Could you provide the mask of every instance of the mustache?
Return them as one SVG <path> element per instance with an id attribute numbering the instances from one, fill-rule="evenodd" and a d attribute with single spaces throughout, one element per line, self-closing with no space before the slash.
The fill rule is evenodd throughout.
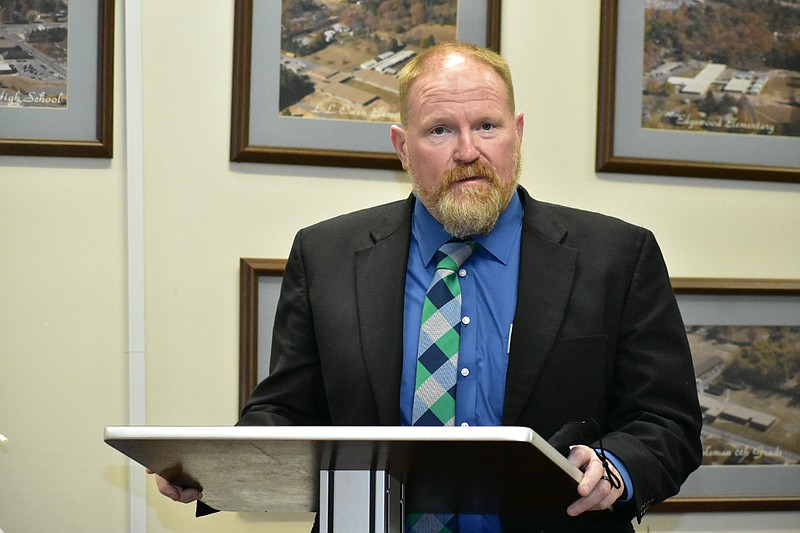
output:
<path id="1" fill-rule="evenodd" d="M 441 183 L 443 187 L 447 187 L 457 182 L 472 178 L 480 178 L 489 180 L 493 184 L 499 184 L 499 177 L 495 169 L 487 163 L 482 161 L 478 161 L 467 165 L 459 165 L 451 168 L 445 171 L 442 177 Z"/>

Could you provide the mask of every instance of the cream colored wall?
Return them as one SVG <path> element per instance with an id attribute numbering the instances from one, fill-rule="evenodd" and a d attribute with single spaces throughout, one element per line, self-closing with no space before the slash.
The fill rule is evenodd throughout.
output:
<path id="1" fill-rule="evenodd" d="M 122 108 L 122 93 L 117 85 L 115 104 L 116 157 L 111 160 L 82 160 L 0 156 L 0 432 L 10 440 L 0 446 L 0 530 L 8 533 L 125 531 L 127 498 L 126 461 L 103 442 L 103 427 L 125 421 L 126 404 L 125 257 L 125 187 Z M 117 62 L 116 79 L 123 78 L 122 63 Z"/>
<path id="2" fill-rule="evenodd" d="M 296 229 L 330 216 L 406 196 L 409 184 L 400 172 L 228 163 L 233 2 L 214 0 L 143 0 L 144 125 L 147 423 L 154 425 L 229 425 L 236 421 L 238 354 L 238 261 L 240 257 L 286 257 Z M 116 157 L 109 162 L 0 157 L 0 431 L 12 440 L 0 449 L 0 526 L 6 533 L 34 531 L 126 531 L 125 463 L 101 442 L 103 426 L 126 423 L 126 234 L 123 95 L 118 84 Z M 519 109 L 526 112 L 523 184 L 540 199 L 606 212 L 648 227 L 656 233 L 674 276 L 800 278 L 800 185 L 644 176 L 598 175 L 593 171 L 599 14 L 598 4 L 589 0 L 503 0 L 503 51 L 514 69 Z M 307 532 L 308 517 L 220 514 L 195 520 L 192 509 L 160 498 L 150 485 L 147 506 L 148 532 L 220 531 Z M 745 531 L 796 532 L 800 514 L 734 515 L 650 515 L 639 531 L 680 532 Z M 122 79 L 122 52 L 118 51 L 118 81 Z"/>

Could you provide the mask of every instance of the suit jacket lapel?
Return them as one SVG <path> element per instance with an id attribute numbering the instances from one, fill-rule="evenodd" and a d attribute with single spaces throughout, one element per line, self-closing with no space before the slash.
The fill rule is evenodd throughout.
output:
<path id="1" fill-rule="evenodd" d="M 513 328 L 506 385 L 503 424 L 515 426 L 534 389 L 547 357 L 555 342 L 572 288 L 578 251 L 560 244 L 566 236 L 567 231 L 559 222 L 537 208 L 537 203 L 521 188 L 521 192 L 525 207 L 521 244 L 519 284 L 516 315 Z"/>
<path id="2" fill-rule="evenodd" d="M 384 425 L 400 425 L 400 387 L 403 352 L 403 330 L 405 283 L 411 228 L 411 215 L 414 201 L 412 196 L 408 201 L 396 205 L 369 231 L 373 244 L 355 252 L 356 296 L 359 320 L 360 340 L 366 367 L 378 410 L 379 422 Z"/>

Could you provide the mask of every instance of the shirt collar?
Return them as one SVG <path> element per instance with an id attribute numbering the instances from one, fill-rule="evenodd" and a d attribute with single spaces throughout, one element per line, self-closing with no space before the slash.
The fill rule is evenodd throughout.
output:
<path id="1" fill-rule="evenodd" d="M 478 243 L 492 255 L 503 264 L 507 264 L 517 241 L 522 224 L 523 214 L 523 206 L 518 194 L 513 194 L 510 203 L 501 215 L 494 229 L 488 235 L 481 235 L 473 240 Z M 412 229 L 412 235 L 418 245 L 424 265 L 429 265 L 438 248 L 453 238 L 444 229 L 441 223 L 434 218 L 420 201 L 416 201 L 413 214 Z"/>

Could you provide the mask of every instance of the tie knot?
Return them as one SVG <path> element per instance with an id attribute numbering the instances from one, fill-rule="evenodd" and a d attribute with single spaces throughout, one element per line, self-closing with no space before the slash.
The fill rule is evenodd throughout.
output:
<path id="1" fill-rule="evenodd" d="M 436 269 L 439 270 L 443 269 L 453 271 L 458 269 L 466 262 L 478 245 L 473 241 L 466 242 L 460 241 L 450 241 L 441 246 L 437 251 L 435 257 L 437 261 Z"/>

